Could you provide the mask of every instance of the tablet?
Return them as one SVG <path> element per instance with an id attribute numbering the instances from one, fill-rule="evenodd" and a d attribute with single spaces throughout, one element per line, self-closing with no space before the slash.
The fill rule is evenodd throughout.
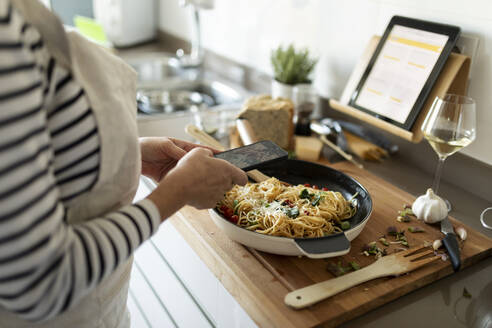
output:
<path id="1" fill-rule="evenodd" d="M 394 16 L 387 27 L 362 76 L 360 81 L 350 99 L 349 105 L 410 131 L 413 125 L 459 36 L 460 32 L 459 27 L 414 19 L 400 16 Z"/>

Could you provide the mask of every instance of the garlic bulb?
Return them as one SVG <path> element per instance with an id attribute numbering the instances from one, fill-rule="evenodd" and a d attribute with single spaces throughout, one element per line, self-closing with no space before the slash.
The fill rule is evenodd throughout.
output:
<path id="1" fill-rule="evenodd" d="M 417 217 L 419 219 L 423 220 L 427 223 L 434 223 L 438 222 L 442 220 L 448 215 L 448 211 L 447 206 L 444 200 L 438 196 L 429 188 L 426 194 L 418 197 L 415 201 L 412 206 L 412 211 Z"/>

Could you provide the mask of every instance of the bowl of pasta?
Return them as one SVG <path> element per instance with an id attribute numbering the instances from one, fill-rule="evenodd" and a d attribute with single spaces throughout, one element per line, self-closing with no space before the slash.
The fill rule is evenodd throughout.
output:
<path id="1" fill-rule="evenodd" d="M 280 255 L 299 256 L 303 255 L 312 258 L 322 258 L 338 256 L 348 253 L 350 249 L 350 241 L 358 236 L 370 218 L 372 211 L 372 200 L 367 190 L 356 180 L 340 171 L 319 164 L 298 160 L 287 160 L 270 164 L 261 168 L 262 172 L 272 178 L 258 183 L 251 182 L 244 186 L 234 186 L 210 213 L 213 220 L 230 238 L 244 245 L 266 252 Z"/>

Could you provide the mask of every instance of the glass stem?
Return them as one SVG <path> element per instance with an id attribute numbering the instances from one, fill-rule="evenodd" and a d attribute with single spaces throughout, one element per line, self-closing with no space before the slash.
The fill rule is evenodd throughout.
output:
<path id="1" fill-rule="evenodd" d="M 438 195 L 438 192 L 440 184 L 440 180 L 442 172 L 444 162 L 446 158 L 447 157 L 439 156 L 439 159 L 435 174 L 432 188 L 435 194 Z"/>

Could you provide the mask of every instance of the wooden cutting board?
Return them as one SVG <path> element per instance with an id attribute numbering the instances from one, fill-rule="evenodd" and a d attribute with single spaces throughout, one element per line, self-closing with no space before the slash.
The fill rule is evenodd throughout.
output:
<path id="1" fill-rule="evenodd" d="M 283 303 L 285 294 L 293 290 L 335 277 L 326 268 L 331 263 L 356 261 L 362 268 L 376 260 L 373 256 L 368 257 L 362 254 L 363 245 L 379 239 L 390 225 L 404 231 L 410 246 L 417 246 L 443 237 L 438 226 L 431 226 L 413 219 L 408 223 L 397 222 L 398 211 L 402 209 L 404 204 L 411 204 L 415 197 L 366 171 L 345 162 L 331 166 L 353 177 L 366 187 L 373 200 L 374 208 L 371 217 L 363 231 L 351 244 L 351 251 L 343 257 L 316 260 L 303 257 L 291 257 L 268 254 L 247 248 L 230 240 L 211 220 L 207 211 L 198 211 L 187 206 L 172 219 L 174 224 L 204 261 L 260 327 L 311 327 L 321 325 L 329 327 L 338 325 L 423 286 L 453 273 L 449 260 L 436 262 L 403 276 L 377 279 L 352 288 L 333 297 L 304 310 L 293 310 Z M 492 254 L 492 240 L 451 218 L 454 226 L 464 226 L 468 233 L 468 238 L 461 246 L 462 268 L 469 266 Z M 412 233 L 407 230 L 409 226 L 425 229 L 424 233 Z M 389 254 L 402 245 L 397 243 L 388 247 Z M 388 241 L 394 241 L 394 238 L 387 236 Z M 382 244 L 378 242 L 378 247 L 385 248 Z"/>

